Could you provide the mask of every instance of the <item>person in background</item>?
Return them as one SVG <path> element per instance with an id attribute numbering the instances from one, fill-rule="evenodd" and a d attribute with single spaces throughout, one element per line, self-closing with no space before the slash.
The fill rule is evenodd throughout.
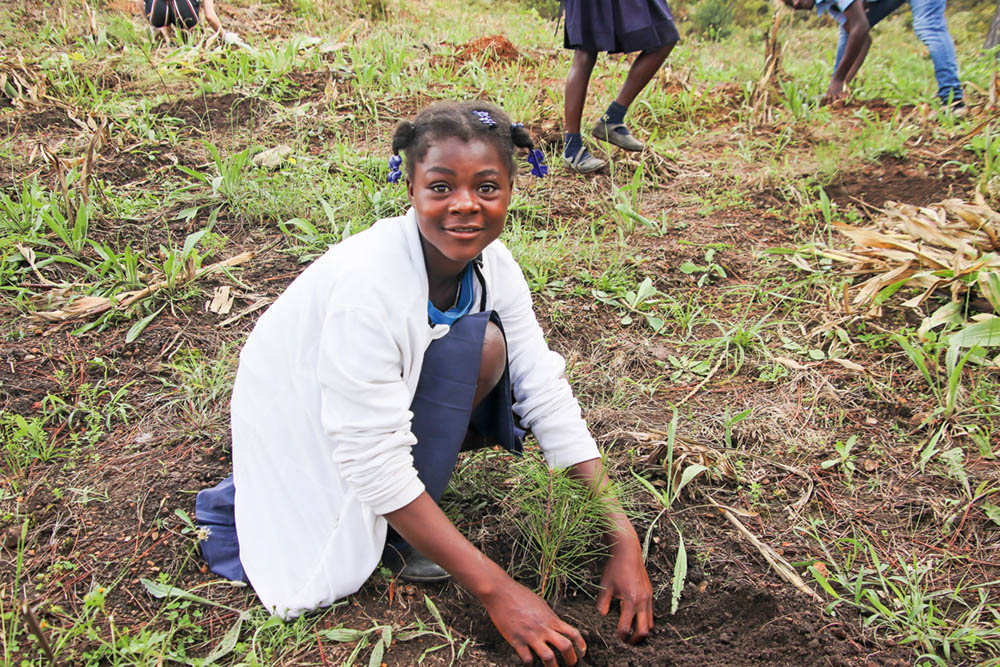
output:
<path id="1" fill-rule="evenodd" d="M 564 0 L 565 20 L 564 46 L 575 51 L 565 87 L 565 138 L 564 161 L 570 169 L 579 173 L 588 173 L 601 169 L 607 162 L 591 154 L 584 145 L 581 132 L 581 120 L 589 82 L 599 52 L 618 53 L 639 52 L 617 97 L 591 129 L 593 136 L 628 151 L 640 151 L 645 147 L 629 131 L 623 122 L 629 106 L 657 72 L 680 38 L 666 0 Z"/>
<path id="2" fill-rule="evenodd" d="M 833 75 L 826 96 L 827 102 L 833 102 L 844 97 L 844 90 L 860 69 L 872 43 L 870 29 L 904 4 L 909 3 L 913 17 L 913 28 L 919 39 L 928 47 L 938 86 L 937 94 L 944 107 L 961 116 L 966 111 L 953 41 L 947 27 L 945 13 L 947 0 L 873 0 L 866 2 L 859 0 L 783 0 L 786 5 L 794 9 L 815 9 L 820 14 L 828 13 L 841 25 Z"/>
<path id="3" fill-rule="evenodd" d="M 179 29 L 191 29 L 198 23 L 200 11 L 204 11 L 205 20 L 216 33 L 222 31 L 222 26 L 214 7 L 214 0 L 204 0 L 203 5 L 201 0 L 144 0 L 144 14 L 152 27 L 161 35 L 165 37 L 170 26 L 175 26 Z"/>

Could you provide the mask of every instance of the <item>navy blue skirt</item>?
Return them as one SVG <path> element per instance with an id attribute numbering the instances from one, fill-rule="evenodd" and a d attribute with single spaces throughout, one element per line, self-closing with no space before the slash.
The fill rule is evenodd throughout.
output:
<path id="1" fill-rule="evenodd" d="M 456 321 L 446 336 L 432 342 L 425 354 L 421 373 L 411 407 L 414 416 L 410 427 L 418 442 L 412 448 L 415 469 L 434 501 L 440 500 L 469 431 L 482 434 L 482 445 L 498 444 L 515 453 L 521 453 L 524 431 L 517 423 L 512 411 L 513 398 L 508 365 L 494 390 L 473 410 L 472 402 L 477 383 L 487 322 L 493 321 L 503 331 L 499 316 L 493 310 L 465 316 Z M 207 537 L 200 542 L 202 554 L 212 572 L 231 580 L 249 583 L 240 562 L 234 512 L 235 488 L 232 474 L 215 486 L 198 493 L 196 499 L 196 523 L 207 530 Z"/>
<path id="2" fill-rule="evenodd" d="M 564 46 L 571 49 L 592 52 L 626 53 L 630 52 L 656 50 L 679 41 L 679 34 L 666 0 L 564 0 L 565 19 Z"/>

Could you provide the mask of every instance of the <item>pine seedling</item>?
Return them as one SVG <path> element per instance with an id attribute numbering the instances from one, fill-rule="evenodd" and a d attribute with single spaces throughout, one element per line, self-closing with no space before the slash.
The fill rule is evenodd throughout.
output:
<path id="1" fill-rule="evenodd" d="M 515 550 L 516 575 L 537 580 L 536 592 L 547 600 L 559 599 L 570 587 L 592 591 L 596 586 L 590 573 L 591 565 L 607 555 L 607 550 L 599 538 L 607 528 L 605 514 L 607 501 L 617 495 L 617 485 L 612 484 L 599 494 L 594 494 L 562 470 L 549 470 L 543 460 L 537 457 L 526 457 L 516 470 L 521 478 L 510 501 L 515 505 L 513 522 L 518 534 Z"/>

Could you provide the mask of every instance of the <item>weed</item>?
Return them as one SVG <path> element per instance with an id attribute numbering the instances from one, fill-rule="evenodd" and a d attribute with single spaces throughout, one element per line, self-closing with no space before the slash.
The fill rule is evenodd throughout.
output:
<path id="1" fill-rule="evenodd" d="M 203 437 L 208 436 L 217 441 L 226 433 L 228 422 L 228 398 L 235 377 L 236 357 L 232 345 L 224 344 L 215 358 L 206 358 L 198 349 L 181 349 L 169 362 L 162 364 L 162 369 L 169 372 L 169 376 L 160 379 L 169 391 L 167 402 L 183 425 L 184 433 L 192 437 Z"/>
<path id="2" fill-rule="evenodd" d="M 699 265 L 689 260 L 684 262 L 678 267 L 680 271 L 688 275 L 699 274 L 697 285 L 700 287 L 707 283 L 711 283 L 716 278 L 727 278 L 726 272 L 722 266 L 715 262 L 715 258 L 719 245 L 725 244 L 718 244 L 708 247 L 704 255 L 705 265 Z"/>
<path id="3" fill-rule="evenodd" d="M 37 417 L 26 418 L 16 413 L 4 412 L 0 417 L 0 435 L 2 439 L 5 468 L 20 476 L 33 462 L 50 463 L 63 452 L 50 439 L 43 427 L 43 421 Z"/>
<path id="4" fill-rule="evenodd" d="M 667 431 L 666 449 L 664 465 L 667 472 L 667 482 L 662 490 L 657 489 L 651 482 L 633 471 L 633 476 L 654 498 L 662 507 L 661 512 L 651 524 L 644 542 L 644 558 L 648 550 L 648 546 L 652 531 L 661 515 L 670 511 L 683 489 L 699 475 L 708 471 L 708 467 L 699 463 L 692 463 L 675 471 L 674 451 L 678 418 L 676 407 Z M 676 613 L 687 574 L 687 554 L 682 531 L 678 524 L 672 523 L 678 535 L 678 545 L 672 578 L 671 613 Z"/>
<path id="5" fill-rule="evenodd" d="M 840 538 L 833 543 L 839 554 L 835 556 L 813 526 L 810 534 L 819 544 L 826 558 L 826 572 L 814 563 L 807 568 L 815 580 L 832 599 L 826 608 L 831 611 L 840 604 L 854 607 L 864 616 L 864 625 L 888 632 L 902 644 L 912 644 L 915 652 L 940 664 L 950 663 L 957 659 L 968 659 L 1000 648 L 1000 617 L 989 601 L 991 589 L 1000 583 L 995 581 L 972 586 L 930 590 L 940 565 L 930 560 L 920 560 L 915 556 L 908 560 L 900 560 L 893 566 L 882 562 L 872 544 L 865 538 Z"/>
<path id="6" fill-rule="evenodd" d="M 838 440 L 834 445 L 836 453 L 836 458 L 826 460 L 821 463 L 821 467 L 825 469 L 831 468 L 836 466 L 840 468 L 846 479 L 848 486 L 850 486 L 856 469 L 856 455 L 851 453 L 853 448 L 857 442 L 857 435 L 852 435 L 845 441 Z"/>

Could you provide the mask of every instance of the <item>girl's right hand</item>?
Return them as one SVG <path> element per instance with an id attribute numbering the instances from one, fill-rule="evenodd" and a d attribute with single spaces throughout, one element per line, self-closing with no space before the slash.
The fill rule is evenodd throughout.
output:
<path id="1" fill-rule="evenodd" d="M 546 667 L 557 667 L 556 652 L 562 655 L 565 665 L 576 665 L 579 657 L 586 653 L 586 644 L 579 631 L 561 620 L 543 600 L 527 588 L 511 579 L 501 585 L 495 592 L 483 597 L 482 601 L 492 621 L 504 638 L 514 649 L 525 665 L 531 664 L 536 655 Z"/>

